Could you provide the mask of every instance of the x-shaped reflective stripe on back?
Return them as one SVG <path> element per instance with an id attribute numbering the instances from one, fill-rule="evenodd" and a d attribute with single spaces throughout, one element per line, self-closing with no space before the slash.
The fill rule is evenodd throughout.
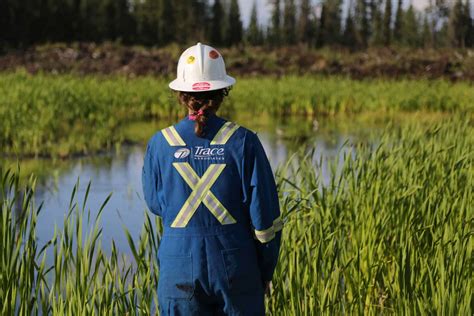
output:
<path id="1" fill-rule="evenodd" d="M 226 164 L 211 164 L 201 178 L 197 175 L 190 165 L 189 163 L 173 163 L 173 165 L 193 191 L 184 204 L 170 227 L 185 227 L 188 223 L 201 203 L 202 202 L 218 220 L 223 225 L 236 223 L 236 221 L 210 190 L 210 189 L 224 169 Z"/>

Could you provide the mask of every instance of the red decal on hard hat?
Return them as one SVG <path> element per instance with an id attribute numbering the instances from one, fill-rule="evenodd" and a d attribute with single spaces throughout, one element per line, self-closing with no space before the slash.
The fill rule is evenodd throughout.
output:
<path id="1" fill-rule="evenodd" d="M 219 58 L 219 53 L 215 50 L 211 50 L 209 53 L 209 57 L 212 59 L 216 59 Z"/>
<path id="2" fill-rule="evenodd" d="M 192 85 L 192 89 L 196 91 L 209 90 L 211 86 L 212 85 L 208 82 L 197 82 Z"/>

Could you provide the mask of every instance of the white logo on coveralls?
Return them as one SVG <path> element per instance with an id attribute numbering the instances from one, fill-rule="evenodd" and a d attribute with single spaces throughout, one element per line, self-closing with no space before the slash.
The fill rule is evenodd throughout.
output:
<path id="1" fill-rule="evenodd" d="M 224 160 L 224 148 L 220 147 L 214 148 L 208 148 L 201 146 L 195 146 L 193 151 L 193 155 L 194 159 L 207 159 L 220 160 Z"/>
<path id="2" fill-rule="evenodd" d="M 175 151 L 177 152 L 174 153 L 174 157 L 178 159 L 180 159 L 188 157 L 190 153 L 190 150 L 187 148 L 181 148 Z"/>

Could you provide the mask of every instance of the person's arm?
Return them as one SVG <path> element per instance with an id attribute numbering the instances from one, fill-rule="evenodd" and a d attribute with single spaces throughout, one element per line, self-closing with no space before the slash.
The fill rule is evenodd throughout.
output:
<path id="1" fill-rule="evenodd" d="M 144 162 L 142 170 L 142 184 L 144 195 L 145 200 L 148 207 L 151 212 L 161 217 L 161 209 L 158 197 L 158 192 L 161 182 L 158 163 L 154 156 L 153 143 L 153 138 L 148 144 L 144 159 Z"/>
<path id="2" fill-rule="evenodd" d="M 259 265 L 262 276 L 262 281 L 265 286 L 272 280 L 273 275 L 278 259 L 280 246 L 282 225 L 280 214 L 278 195 L 274 178 L 270 165 L 262 145 L 258 138 L 254 133 L 248 132 L 246 136 L 244 147 L 245 148 L 244 159 L 244 183 L 246 195 L 245 198 L 249 204 L 251 223 L 253 227 L 256 241 Z"/>

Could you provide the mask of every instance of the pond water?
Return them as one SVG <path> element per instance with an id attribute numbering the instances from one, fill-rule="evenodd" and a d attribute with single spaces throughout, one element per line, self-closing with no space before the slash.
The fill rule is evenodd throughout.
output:
<path id="1" fill-rule="evenodd" d="M 111 241 L 114 240 L 118 249 L 124 253 L 128 253 L 129 249 L 123 229 L 125 226 L 133 236 L 138 237 L 145 219 L 146 206 L 143 197 L 141 183 L 141 171 L 146 140 L 157 130 L 167 125 L 168 122 L 142 123 L 133 126 L 129 126 L 128 130 L 136 130 L 137 138 L 142 145 L 129 145 L 116 150 L 96 155 L 57 161 L 45 159 L 37 160 L 21 161 L 24 172 L 35 172 L 38 176 L 38 183 L 35 201 L 37 205 L 43 203 L 42 211 L 38 219 L 37 235 L 41 242 L 45 242 L 53 236 L 55 224 L 60 229 L 68 212 L 71 194 L 75 184 L 79 181 L 79 188 L 76 194 L 78 205 L 82 206 L 88 183 L 92 183 L 86 206 L 93 218 L 108 195 L 112 195 L 102 214 L 102 244 L 106 250 L 110 248 Z M 245 125 L 257 132 L 262 142 L 273 169 L 286 162 L 293 153 L 299 150 L 315 149 L 315 159 L 331 160 L 343 154 L 349 148 L 351 143 L 373 139 L 383 128 L 383 124 L 361 124 L 354 122 L 339 124 L 335 122 L 319 122 L 314 120 L 275 122 L 253 118 L 246 121 Z M 321 169 L 323 179 L 329 176 L 328 170 Z"/>

